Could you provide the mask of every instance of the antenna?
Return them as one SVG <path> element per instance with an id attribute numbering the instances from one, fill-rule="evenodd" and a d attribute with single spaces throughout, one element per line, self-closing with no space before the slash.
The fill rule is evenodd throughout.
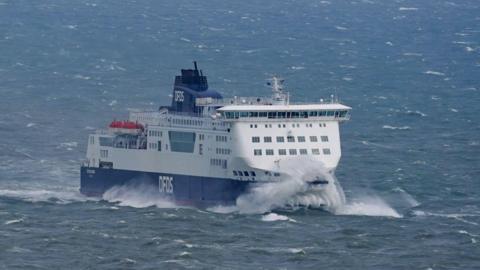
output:
<path id="1" fill-rule="evenodd" d="M 197 62 L 195 61 L 193 61 L 195 69 L 196 70 L 198 70 L 197 66 Z"/>
<path id="2" fill-rule="evenodd" d="M 267 81 L 267 85 L 271 86 L 273 94 L 272 97 L 274 103 L 279 104 L 288 104 L 289 102 L 289 98 L 288 93 L 286 94 L 284 93 L 283 88 L 284 79 L 274 76 L 272 78 Z"/>

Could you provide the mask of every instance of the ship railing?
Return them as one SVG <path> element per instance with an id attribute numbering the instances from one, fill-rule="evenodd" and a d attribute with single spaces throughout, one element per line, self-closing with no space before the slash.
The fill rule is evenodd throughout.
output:
<path id="1" fill-rule="evenodd" d="M 229 105 L 294 105 L 317 104 L 340 104 L 338 97 L 332 95 L 329 99 L 321 99 L 312 102 L 311 100 L 302 102 L 303 101 L 298 101 L 290 102 L 290 99 L 277 99 L 269 97 L 259 97 L 255 96 L 251 97 L 240 97 L 226 98 L 218 99 L 209 97 L 205 98 L 196 98 L 196 106 L 215 107 L 221 107 Z"/>

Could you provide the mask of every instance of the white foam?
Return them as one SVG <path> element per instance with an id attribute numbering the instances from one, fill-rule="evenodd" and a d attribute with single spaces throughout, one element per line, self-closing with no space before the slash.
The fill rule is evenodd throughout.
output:
<path id="1" fill-rule="evenodd" d="M 21 218 L 19 219 L 9 220 L 4 223 L 5 225 L 16 224 L 14 223 L 19 223 L 23 222 L 23 219 Z"/>
<path id="2" fill-rule="evenodd" d="M 82 201 L 94 200 L 95 199 L 85 197 L 76 190 L 68 191 L 63 191 L 40 189 L 34 189 L 36 190 L 26 189 L 17 190 L 9 189 L 0 189 L 0 196 L 20 199 L 25 201 L 34 202 L 45 202 L 53 200 L 58 203 L 69 203 L 73 202 Z"/>
<path id="3" fill-rule="evenodd" d="M 387 125 L 385 125 L 381 128 L 385 129 L 398 130 L 407 130 L 412 129 L 408 126 L 402 126 L 398 127 Z"/>
<path id="4" fill-rule="evenodd" d="M 263 215 L 261 219 L 263 220 L 261 221 L 268 221 L 266 222 L 277 221 L 288 221 L 290 220 L 287 216 L 281 215 L 274 213 L 270 213 Z"/>
<path id="5" fill-rule="evenodd" d="M 116 203 L 121 206 L 128 206 L 136 208 L 143 208 L 153 206 L 160 208 L 173 208 L 177 207 L 175 204 L 165 197 L 160 196 L 158 192 L 154 186 L 146 185 L 141 185 L 133 186 L 126 185 L 122 186 L 115 186 L 106 191 L 103 195 L 102 198 L 107 201 L 114 203 Z"/>
<path id="6" fill-rule="evenodd" d="M 400 6 L 399 11 L 417 11 L 418 9 L 419 8 L 411 7 L 401 7 Z"/>
<path id="7" fill-rule="evenodd" d="M 29 128 L 34 126 L 37 124 L 33 123 L 29 123 L 25 126 Z"/>
<path id="8" fill-rule="evenodd" d="M 425 71 L 424 74 L 426 74 L 438 76 L 445 76 L 445 73 L 440 72 L 436 71 L 428 70 L 429 71 Z"/>
<path id="9" fill-rule="evenodd" d="M 241 213 L 267 213 L 274 209 L 289 206 L 291 207 L 306 206 L 317 208 L 321 208 L 337 215 L 358 215 L 375 216 L 402 217 L 400 214 L 380 198 L 374 195 L 366 196 L 355 198 L 351 202 L 347 202 L 342 188 L 332 172 L 327 171 L 321 162 L 305 159 L 291 160 L 283 164 L 282 175 L 285 175 L 284 179 L 278 182 L 264 184 L 256 187 L 249 193 L 240 196 L 237 200 L 237 211 Z M 320 187 L 312 187 L 307 183 L 313 179 L 322 179 L 328 181 L 327 185 Z M 287 217 L 272 213 L 262 216 L 262 220 L 285 220 Z"/>
<path id="10" fill-rule="evenodd" d="M 359 198 L 352 202 L 341 206 L 336 209 L 335 214 L 340 215 L 350 215 L 373 216 L 381 216 L 399 218 L 403 217 L 396 210 L 391 207 L 384 201 L 380 198 L 375 196 L 368 196 L 370 197 Z"/>

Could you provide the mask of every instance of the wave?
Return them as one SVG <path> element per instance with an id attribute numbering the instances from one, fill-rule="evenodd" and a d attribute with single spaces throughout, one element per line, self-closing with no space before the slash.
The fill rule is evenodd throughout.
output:
<path id="1" fill-rule="evenodd" d="M 96 199 L 87 197 L 83 195 L 77 190 L 64 190 L 60 191 L 58 190 L 36 189 L 35 190 L 29 189 L 16 190 L 12 189 L 0 189 L 0 196 L 5 197 L 24 200 L 30 202 L 46 202 L 67 203 L 78 202 L 91 201 Z"/>

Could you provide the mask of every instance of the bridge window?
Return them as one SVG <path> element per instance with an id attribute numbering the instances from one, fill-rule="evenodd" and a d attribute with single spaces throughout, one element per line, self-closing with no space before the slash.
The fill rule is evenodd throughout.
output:
<path id="1" fill-rule="evenodd" d="M 298 136 L 297 138 L 298 142 L 305 142 L 305 137 L 303 136 Z"/>
<path id="2" fill-rule="evenodd" d="M 274 152 L 273 149 L 266 149 L 266 155 L 272 156 L 273 154 L 274 156 Z"/>
<path id="3" fill-rule="evenodd" d="M 300 149 L 299 151 L 300 155 L 307 155 L 307 149 Z"/>
<path id="4" fill-rule="evenodd" d="M 248 178 L 249 174 L 248 171 L 244 171 L 243 173 L 245 177 L 246 175 Z"/>
<path id="5" fill-rule="evenodd" d="M 324 142 L 328 142 L 329 140 L 328 141 L 328 136 L 321 136 L 321 141 Z"/>
<path id="6" fill-rule="evenodd" d="M 320 155 L 320 152 L 318 148 L 314 148 L 313 150 L 312 148 L 312 154 L 315 155 Z"/>
<path id="7" fill-rule="evenodd" d="M 295 142 L 295 137 L 293 136 L 287 136 L 287 141 L 290 142 Z"/>
<path id="8" fill-rule="evenodd" d="M 239 176 L 238 175 L 237 171 L 233 171 L 233 175 L 235 176 Z"/>
<path id="9" fill-rule="evenodd" d="M 272 137 L 268 136 L 265 136 L 264 138 L 264 142 L 267 143 L 271 143 L 272 141 Z"/>
<path id="10" fill-rule="evenodd" d="M 310 111 L 309 114 L 310 117 L 316 117 L 317 115 L 317 111 Z"/>
<path id="11" fill-rule="evenodd" d="M 277 136 L 276 139 L 277 143 L 283 143 L 284 141 L 284 137 L 282 136 Z"/>
<path id="12" fill-rule="evenodd" d="M 318 140 L 317 136 L 310 136 L 310 141 L 313 142 L 318 142 Z"/>
<path id="13" fill-rule="evenodd" d="M 260 149 L 254 149 L 254 155 L 257 156 L 261 156 L 262 154 L 262 150 Z"/>
<path id="14" fill-rule="evenodd" d="M 259 117 L 267 117 L 267 112 L 259 112 Z"/>
<path id="15" fill-rule="evenodd" d="M 256 136 L 254 137 L 252 137 L 252 142 L 255 143 L 259 143 L 260 141 L 260 137 Z"/>
<path id="16" fill-rule="evenodd" d="M 297 150 L 295 149 L 289 149 L 289 154 L 292 155 L 297 155 Z"/>
<path id="17" fill-rule="evenodd" d="M 328 148 L 324 148 L 323 150 L 323 154 L 328 155 L 332 154 L 331 153 L 330 149 Z"/>
<path id="18" fill-rule="evenodd" d="M 286 155 L 286 149 L 280 149 L 278 150 L 279 154 L 280 155 Z"/>
<path id="19" fill-rule="evenodd" d="M 105 137 L 99 137 L 99 140 L 100 146 L 113 146 L 113 138 Z M 91 138 L 94 138 L 92 135 Z"/>

